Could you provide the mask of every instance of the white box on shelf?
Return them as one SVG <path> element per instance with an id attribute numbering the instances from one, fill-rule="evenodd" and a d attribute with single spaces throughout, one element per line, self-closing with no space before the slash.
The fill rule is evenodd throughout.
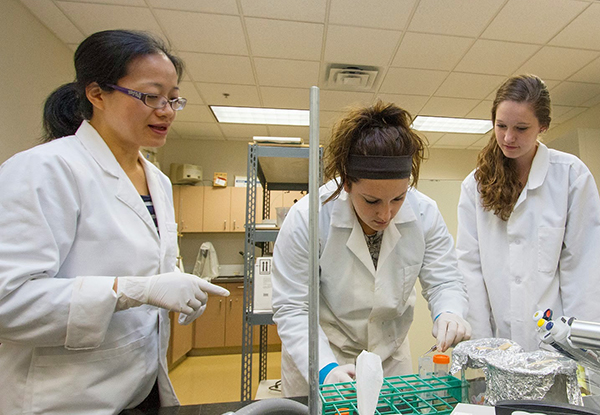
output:
<path id="1" fill-rule="evenodd" d="M 255 264 L 254 281 L 254 312 L 272 312 L 272 283 L 271 279 L 272 275 L 272 257 L 258 257 Z"/>
<path id="2" fill-rule="evenodd" d="M 235 175 L 234 178 L 234 187 L 247 187 L 247 177 L 245 176 L 241 176 Z"/>

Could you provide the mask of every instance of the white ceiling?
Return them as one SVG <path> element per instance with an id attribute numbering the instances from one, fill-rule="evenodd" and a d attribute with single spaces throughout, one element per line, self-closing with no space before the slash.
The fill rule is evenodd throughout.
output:
<path id="1" fill-rule="evenodd" d="M 553 101 L 553 126 L 557 125 L 600 103 L 600 1 L 590 0 L 377 0 L 21 0 L 55 35 L 74 50 L 79 42 L 95 31 L 120 28 L 150 30 L 168 40 L 187 65 L 181 94 L 189 99 L 187 108 L 179 113 L 170 139 L 247 140 L 253 135 L 300 136 L 308 143 L 308 127 L 218 124 L 207 105 L 256 106 L 274 108 L 309 109 L 309 87 L 320 86 L 320 115 L 321 141 L 326 140 L 332 123 L 349 104 L 372 102 L 378 98 L 395 102 L 414 114 L 488 119 L 495 90 L 510 74 L 535 73 L 547 82 Z M 328 68 L 332 63 L 375 66 L 380 68 L 373 89 L 366 91 L 332 90 L 326 83 Z M 432 147 L 480 149 L 490 135 L 426 133 Z"/>

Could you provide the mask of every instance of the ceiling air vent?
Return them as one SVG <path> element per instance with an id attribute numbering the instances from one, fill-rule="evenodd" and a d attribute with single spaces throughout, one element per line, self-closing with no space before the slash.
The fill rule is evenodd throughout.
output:
<path id="1" fill-rule="evenodd" d="M 327 87 L 332 89 L 353 90 L 371 90 L 374 86 L 375 81 L 378 75 L 379 70 L 377 67 L 367 66 L 356 66 L 335 64 L 331 64 L 328 69 L 327 82 Z"/>

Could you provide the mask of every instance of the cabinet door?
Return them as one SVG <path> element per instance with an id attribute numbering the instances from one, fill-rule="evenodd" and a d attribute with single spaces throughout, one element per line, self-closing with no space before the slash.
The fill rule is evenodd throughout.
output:
<path id="1" fill-rule="evenodd" d="M 244 187 L 231 187 L 231 202 L 230 217 L 231 231 L 237 232 L 241 232 L 245 231 L 244 225 L 246 218 L 246 197 L 247 189 Z"/>
<path id="2" fill-rule="evenodd" d="M 242 346 L 242 331 L 244 310 L 243 309 L 243 283 L 229 283 L 227 287 L 232 295 L 226 298 L 227 303 L 226 318 L 225 346 Z"/>
<path id="3" fill-rule="evenodd" d="M 208 348 L 223 347 L 225 342 L 225 324 L 226 305 L 229 298 L 213 295 L 209 295 L 207 306 L 204 312 L 199 318 L 195 320 L 193 348 Z"/>
<path id="4" fill-rule="evenodd" d="M 269 345 L 281 344 L 281 341 L 278 335 L 277 330 L 277 326 L 274 324 L 268 326 L 268 336 L 267 341 Z"/>
<path id="5" fill-rule="evenodd" d="M 204 193 L 204 201 L 203 232 L 226 232 L 231 230 L 230 221 L 231 191 L 229 187 L 209 187 L 207 186 Z"/>
<path id="6" fill-rule="evenodd" d="M 193 325 L 188 325 L 184 326 L 179 324 L 178 321 L 179 313 L 170 312 L 171 327 L 170 348 L 170 363 L 174 363 L 183 357 L 192 349 L 193 337 Z"/>
<path id="7" fill-rule="evenodd" d="M 204 186 L 179 186 L 179 217 L 180 215 L 179 230 L 182 232 L 202 232 L 203 226 L 203 214 Z"/>

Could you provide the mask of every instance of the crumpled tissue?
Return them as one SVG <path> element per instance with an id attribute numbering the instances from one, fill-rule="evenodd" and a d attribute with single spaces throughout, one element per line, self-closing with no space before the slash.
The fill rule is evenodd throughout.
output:
<path id="1" fill-rule="evenodd" d="M 383 382 L 383 371 L 380 355 L 363 350 L 356 360 L 356 387 L 358 411 L 360 415 L 373 415 L 375 412 L 380 392 Z"/>

